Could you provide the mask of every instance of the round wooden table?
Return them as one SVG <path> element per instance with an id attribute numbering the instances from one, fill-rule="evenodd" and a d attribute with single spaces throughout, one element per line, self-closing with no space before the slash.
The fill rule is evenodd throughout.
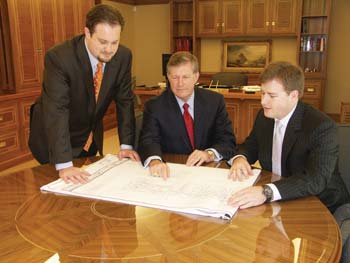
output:
<path id="1" fill-rule="evenodd" d="M 43 193 L 38 188 L 58 178 L 57 173 L 52 166 L 44 165 L 0 177 L 1 227 L 0 250 L 0 262 L 143 262 L 338 262 L 341 254 L 341 241 L 337 224 L 325 206 L 315 196 L 286 202 L 277 202 L 239 211 L 230 222 L 130 205 Z M 184 156 L 167 155 L 167 161 L 182 163 L 186 160 Z M 267 183 L 271 178 L 271 174 L 263 171 L 258 184 Z M 76 166 L 90 163 L 97 158 L 88 158 L 75 161 Z"/>

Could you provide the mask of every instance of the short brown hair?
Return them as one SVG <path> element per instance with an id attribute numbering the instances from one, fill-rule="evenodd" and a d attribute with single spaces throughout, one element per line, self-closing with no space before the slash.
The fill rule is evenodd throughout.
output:
<path id="1" fill-rule="evenodd" d="M 106 23 L 112 26 L 119 25 L 121 26 L 121 29 L 123 29 L 125 22 L 123 17 L 119 11 L 115 8 L 112 6 L 104 4 L 99 4 L 90 9 L 86 16 L 86 26 L 89 30 L 91 35 L 92 34 L 94 33 L 95 26 L 100 23 Z"/>
<path id="2" fill-rule="evenodd" d="M 304 90 L 304 74 L 301 68 L 288 62 L 279 61 L 277 62 L 273 62 L 268 65 L 260 75 L 260 83 L 262 84 L 275 79 L 276 80 L 280 81 L 283 86 L 284 86 L 285 90 L 288 94 L 293 90 L 297 90 L 300 98 L 302 97 Z"/>
<path id="3" fill-rule="evenodd" d="M 169 68 L 172 67 L 181 65 L 187 63 L 191 63 L 192 65 L 193 74 L 194 73 L 198 73 L 199 69 L 198 63 L 198 59 L 194 55 L 189 52 L 185 51 L 180 51 L 175 53 L 170 57 L 170 58 L 167 64 L 167 73 L 169 73 Z"/>

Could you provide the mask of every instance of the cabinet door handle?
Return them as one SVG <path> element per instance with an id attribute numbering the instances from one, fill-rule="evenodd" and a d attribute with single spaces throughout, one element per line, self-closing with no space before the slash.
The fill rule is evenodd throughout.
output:
<path id="1" fill-rule="evenodd" d="M 0 144 L 0 148 L 2 148 L 6 147 L 6 141 L 1 141 Z"/>
<path id="2" fill-rule="evenodd" d="M 226 26 L 225 25 L 225 23 L 222 23 L 222 27 Z"/>
<path id="3" fill-rule="evenodd" d="M 266 26 L 269 26 L 269 21 L 266 21 Z"/>
<path id="4" fill-rule="evenodd" d="M 312 93 L 310 92 L 314 93 L 315 92 L 315 88 L 309 87 L 311 88 L 307 88 L 307 92 L 309 92 Z"/>
<path id="5" fill-rule="evenodd" d="M 216 23 L 218 24 L 215 26 L 219 27 L 220 25 L 220 23 Z"/>
<path id="6" fill-rule="evenodd" d="M 271 25 L 272 23 L 272 26 L 275 26 L 275 21 L 272 21 Z"/>
<path id="7" fill-rule="evenodd" d="M 4 119 L 3 115 L 0 115 L 0 121 L 3 121 Z"/>

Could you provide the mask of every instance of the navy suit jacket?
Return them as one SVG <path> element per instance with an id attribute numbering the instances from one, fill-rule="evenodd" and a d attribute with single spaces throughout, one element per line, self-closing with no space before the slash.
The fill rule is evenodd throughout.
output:
<path id="1" fill-rule="evenodd" d="M 84 41 L 85 36 L 81 35 L 56 46 L 49 50 L 46 54 L 43 86 L 41 95 L 31 108 L 31 114 L 29 146 L 34 156 L 39 162 L 56 164 L 70 161 L 75 157 L 79 156 L 91 131 L 93 131 L 94 140 L 98 150 L 102 155 L 103 147 L 103 117 L 112 100 L 116 101 L 117 107 L 118 129 L 121 144 L 133 145 L 135 124 L 134 109 L 131 75 L 131 64 L 132 58 L 130 50 L 123 46 L 119 46 L 118 51 L 105 66 L 101 87 L 97 103 L 95 101 L 92 69 Z"/>
<path id="2" fill-rule="evenodd" d="M 143 163 L 149 156 L 157 155 L 161 157 L 163 153 L 184 154 L 191 154 L 193 151 L 183 118 L 181 110 L 174 95 L 170 89 L 166 89 L 161 95 L 152 99 L 145 103 L 143 125 L 140 137 L 139 153 Z M 226 159 L 230 158 L 235 152 L 235 138 L 232 129 L 232 125 L 225 107 L 224 97 L 221 94 L 203 89 L 195 88 L 194 105 L 194 137 L 195 149 L 202 150 L 209 148 L 214 148 Z"/>
<path id="3" fill-rule="evenodd" d="M 323 203 L 332 211 L 337 207 L 349 200 L 349 195 L 338 170 L 338 134 L 336 124 L 325 114 L 302 102 L 298 102 L 296 109 L 289 121 L 285 132 L 282 150 L 281 165 L 282 179 L 274 183 L 278 189 L 283 200 L 288 200 L 313 195 L 318 196 Z M 243 144 L 239 146 L 238 154 L 246 156 L 249 163 L 253 163 L 258 160 L 264 170 L 272 171 L 272 147 L 274 124 L 274 119 L 266 118 L 262 109 L 258 114 L 252 131 Z"/>

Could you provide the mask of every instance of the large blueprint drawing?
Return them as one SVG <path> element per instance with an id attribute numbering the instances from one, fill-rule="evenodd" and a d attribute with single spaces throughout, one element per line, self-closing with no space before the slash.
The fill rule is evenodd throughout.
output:
<path id="1" fill-rule="evenodd" d="M 102 159 L 92 164 L 85 168 L 91 175 L 87 183 L 75 185 L 71 183 L 67 184 L 60 179 L 41 187 L 42 192 L 43 191 L 117 202 L 148 207 L 163 209 L 172 211 L 188 213 L 226 219 L 231 219 L 238 209 L 227 205 L 227 201 L 231 194 L 246 187 L 253 185 L 261 171 L 254 168 L 254 175 L 242 182 L 229 180 L 227 177 L 229 169 L 205 167 L 190 167 L 180 164 L 168 163 L 170 170 L 170 177 L 166 180 L 159 177 L 153 177 L 149 175 L 149 171 L 138 162 L 132 161 L 128 159 L 120 159 L 116 156 L 108 154 Z"/>

